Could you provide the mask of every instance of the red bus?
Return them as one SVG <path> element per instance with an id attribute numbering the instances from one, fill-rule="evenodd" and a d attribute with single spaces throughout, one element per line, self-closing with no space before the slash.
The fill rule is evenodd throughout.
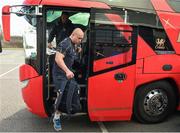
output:
<path id="1" fill-rule="evenodd" d="M 129 120 L 134 116 L 139 121 L 143 123 L 155 123 L 163 121 L 176 110 L 180 110 L 179 102 L 180 86 L 180 13 L 180 1 L 164 0 L 139 1 L 124 2 L 117 0 L 58 0 L 25 0 L 23 5 L 9 6 L 4 6 L 2 10 L 2 16 L 4 35 L 5 40 L 10 40 L 10 13 L 14 13 L 24 18 L 33 28 L 35 38 L 33 44 L 25 46 L 26 57 L 25 64 L 20 67 L 19 71 L 20 81 L 25 84 L 22 90 L 22 95 L 29 111 L 42 117 L 47 117 L 51 116 L 53 109 L 53 105 L 55 98 L 54 85 L 52 81 L 51 66 L 50 64 L 52 59 L 47 49 L 47 40 L 49 32 L 57 21 L 63 10 L 70 14 L 70 19 L 75 26 L 82 28 L 85 32 L 85 37 L 82 42 L 83 51 L 80 57 L 80 61 L 74 64 L 74 68 L 76 79 L 81 87 L 80 96 L 81 96 L 82 112 L 86 112 L 89 116 L 90 120 L 95 121 L 100 121 Z M 25 37 L 26 42 L 29 38 L 32 42 L 33 37 Z"/>

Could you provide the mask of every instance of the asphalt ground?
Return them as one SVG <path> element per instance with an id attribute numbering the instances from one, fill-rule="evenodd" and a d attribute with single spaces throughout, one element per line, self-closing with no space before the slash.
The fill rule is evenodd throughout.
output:
<path id="1" fill-rule="evenodd" d="M 54 131 L 52 123 L 48 118 L 41 118 L 37 116 L 32 114 L 27 110 L 26 106 L 23 101 L 21 94 L 21 89 L 23 85 L 19 82 L 18 69 L 20 65 L 24 63 L 24 53 L 23 49 L 3 49 L 3 51 L 0 55 L 0 132 L 52 132 Z M 105 132 L 103 133 L 112 132 L 180 132 L 180 112 L 175 112 L 172 116 L 165 121 L 161 123 L 155 124 L 141 124 L 134 120 L 128 121 L 104 122 L 91 122 L 88 117 L 88 115 L 82 115 L 80 114 L 69 119 L 63 119 L 62 124 L 63 132 Z"/>

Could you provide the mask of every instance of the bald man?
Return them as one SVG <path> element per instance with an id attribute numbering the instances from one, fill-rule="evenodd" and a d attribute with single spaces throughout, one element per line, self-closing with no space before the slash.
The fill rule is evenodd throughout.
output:
<path id="1" fill-rule="evenodd" d="M 65 38 L 62 42 L 59 43 L 57 47 L 57 51 L 55 57 L 55 62 L 53 68 L 53 79 L 57 93 L 57 97 L 55 103 L 55 111 L 53 121 L 55 130 L 59 131 L 62 129 L 60 119 L 61 112 L 59 108 L 57 107 L 59 107 L 62 96 L 63 93 L 66 85 L 69 79 L 71 79 L 74 77 L 74 73 L 72 71 L 72 66 L 78 51 L 79 53 L 81 50 L 82 49 L 77 50 L 76 51 L 75 46 L 80 44 L 84 36 L 84 32 L 79 28 L 75 28 L 70 37 Z"/>

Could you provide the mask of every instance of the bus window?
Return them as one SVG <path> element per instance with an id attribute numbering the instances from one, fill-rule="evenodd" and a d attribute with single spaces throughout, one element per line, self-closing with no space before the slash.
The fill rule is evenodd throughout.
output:
<path id="1" fill-rule="evenodd" d="M 125 64 L 131 62 L 132 56 L 132 31 L 133 31 L 132 27 L 125 25 L 122 16 L 125 14 L 121 14 L 122 12 L 118 13 L 112 14 L 114 13 L 95 13 L 95 20 L 93 21 L 95 26 L 94 26 L 93 30 L 94 36 L 94 54 L 93 71 L 95 72 L 113 67 Z"/>
<path id="2" fill-rule="evenodd" d="M 47 11 L 47 23 L 51 23 L 52 22 L 61 16 L 62 12 L 63 11 L 53 11 L 49 10 L 51 11 Z"/>
<path id="3" fill-rule="evenodd" d="M 77 13 L 71 16 L 70 17 L 69 19 L 71 20 L 73 24 L 80 24 L 84 26 L 87 26 L 89 21 L 90 14 L 88 13 Z"/>
<path id="4" fill-rule="evenodd" d="M 95 37 L 96 37 L 95 54 L 95 60 L 105 58 L 112 56 L 119 54 L 117 53 L 121 54 L 128 51 L 127 50 L 129 49 L 128 45 L 130 45 L 128 43 L 132 43 L 131 42 L 131 32 L 118 31 L 114 30 L 115 31 L 111 30 L 107 29 L 109 30 L 96 30 Z M 127 41 L 125 37 L 124 38 L 125 33 L 128 37 L 127 38 L 129 41 L 127 44 Z"/>
<path id="5" fill-rule="evenodd" d="M 72 22 L 74 24 L 81 24 L 85 26 L 89 25 L 88 24 L 89 19 L 90 15 L 89 13 L 85 13 L 80 12 L 76 13 L 69 13 L 71 14 L 69 18 Z M 61 16 L 62 12 L 63 11 L 57 11 L 51 10 L 47 12 L 47 23 L 52 23 L 53 21 L 57 21 L 57 19 Z"/>
<path id="6" fill-rule="evenodd" d="M 174 50 L 170 41 L 164 29 L 153 28 L 141 26 L 139 26 L 139 33 L 140 35 L 147 43 L 157 54 L 170 54 L 174 53 Z"/>
<path id="7" fill-rule="evenodd" d="M 38 62 L 37 53 L 38 55 L 37 46 L 37 18 L 35 16 L 25 15 L 24 17 L 26 21 L 25 22 L 25 27 L 23 33 L 23 46 L 25 53 L 26 63 L 29 64 L 34 67 L 34 68 L 39 68 L 39 64 L 36 62 Z M 36 69 L 38 70 L 40 69 Z"/>
<path id="8" fill-rule="evenodd" d="M 25 29 L 24 28 L 23 39 L 23 45 L 25 52 L 26 59 L 27 58 L 35 59 L 37 54 L 37 45 L 36 41 L 37 43 L 36 39 L 37 41 L 36 31 L 36 27 L 27 23 Z"/>

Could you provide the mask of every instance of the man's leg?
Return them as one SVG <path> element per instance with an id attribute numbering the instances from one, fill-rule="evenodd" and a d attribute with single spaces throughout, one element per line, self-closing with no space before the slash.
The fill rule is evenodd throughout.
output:
<path id="1" fill-rule="evenodd" d="M 56 98 L 54 106 L 55 108 L 54 119 L 53 117 L 54 127 L 57 132 L 58 131 L 62 130 L 60 118 L 61 114 L 60 110 L 57 109 L 59 108 L 62 97 L 65 87 L 67 83 L 67 80 L 65 79 L 61 79 L 63 80 L 58 80 L 57 84 L 55 83 L 58 88 L 59 88 L 57 92 L 57 98 Z"/>

